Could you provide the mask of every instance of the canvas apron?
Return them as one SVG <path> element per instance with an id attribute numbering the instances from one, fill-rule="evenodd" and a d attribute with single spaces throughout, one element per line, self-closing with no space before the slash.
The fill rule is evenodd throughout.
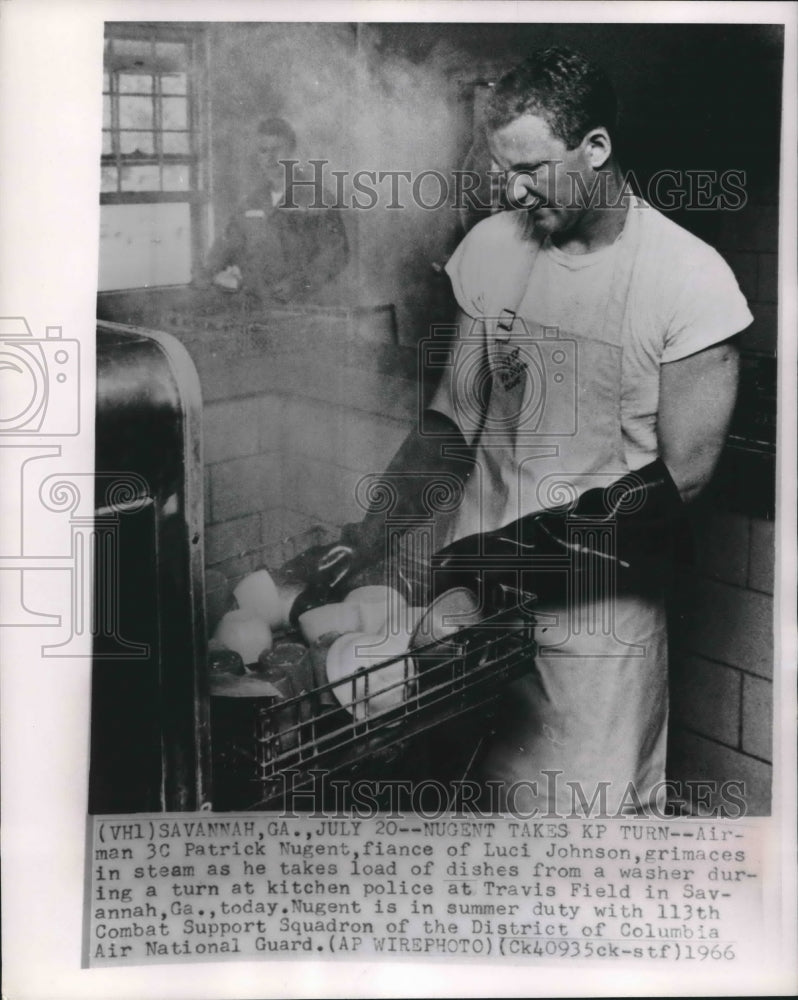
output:
<path id="1" fill-rule="evenodd" d="M 538 606 L 543 624 L 535 630 L 539 649 L 531 674 L 507 688 L 495 733 L 486 740 L 479 778 L 495 783 L 490 801 L 504 811 L 568 815 L 590 811 L 633 812 L 646 807 L 664 775 L 668 697 L 666 628 L 663 601 L 655 582 L 648 593 L 617 593 L 606 579 L 599 595 L 589 572 L 578 575 L 567 606 Z M 462 505 L 448 524 L 444 544 L 475 533 L 494 530 L 534 511 L 556 506 L 592 487 L 609 485 L 628 471 L 623 451 L 621 415 L 623 324 L 638 245 L 637 213 L 631 210 L 618 244 L 605 312 L 590 337 L 541 326 L 533 316 L 512 316 L 524 293 L 536 250 L 529 248 L 530 260 L 518 264 L 519 273 L 505 275 L 486 324 L 486 358 L 490 371 L 490 394 L 477 444 L 476 470 L 467 484 Z"/>

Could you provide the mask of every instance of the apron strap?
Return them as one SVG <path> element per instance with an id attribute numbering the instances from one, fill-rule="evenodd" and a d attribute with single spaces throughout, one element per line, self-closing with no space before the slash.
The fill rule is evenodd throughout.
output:
<path id="1" fill-rule="evenodd" d="M 518 251 L 497 276 L 491 288 L 486 290 L 486 305 L 484 318 L 489 356 L 503 364 L 507 377 L 497 400 L 493 400 L 493 386 L 489 397 L 502 411 L 504 418 L 504 435 L 511 454 L 515 454 L 517 438 L 519 431 L 518 421 L 525 408 L 526 377 L 521 377 L 515 357 L 519 347 L 513 348 L 514 325 L 517 318 L 516 314 L 524 298 L 541 245 L 523 227 L 526 220 L 516 216 L 521 233 L 518 242 Z M 630 202 L 622 233 L 618 240 L 599 337 L 613 343 L 619 343 L 629 299 L 629 292 L 637 260 L 641 226 L 637 213 L 646 207 L 629 192 Z M 614 331 L 610 337 L 606 331 Z"/>
<path id="2" fill-rule="evenodd" d="M 523 218 L 517 216 L 520 233 L 518 251 L 495 278 L 485 293 L 484 323 L 489 340 L 509 341 L 517 311 L 523 300 L 541 244 L 530 237 Z M 622 197 L 628 197 L 630 201 L 624 229 L 618 241 L 618 249 L 601 330 L 622 329 L 641 235 L 640 221 L 636 213 L 648 207 L 628 190 Z"/>
<path id="3" fill-rule="evenodd" d="M 517 311 L 525 295 L 536 258 L 541 245 L 531 238 L 525 230 L 525 219 L 518 213 L 516 220 L 521 234 L 518 243 L 518 250 L 495 277 L 485 292 L 485 299 L 483 319 L 489 343 L 496 339 L 505 341 L 509 339 Z"/>
<path id="4" fill-rule="evenodd" d="M 622 330 L 629 299 L 629 293 L 636 264 L 639 258 L 638 252 L 641 236 L 641 227 L 638 212 L 645 210 L 647 206 L 627 189 L 622 197 L 628 197 L 630 201 L 623 231 L 618 241 L 617 250 L 605 313 L 601 328 L 603 332 L 609 330 Z"/>

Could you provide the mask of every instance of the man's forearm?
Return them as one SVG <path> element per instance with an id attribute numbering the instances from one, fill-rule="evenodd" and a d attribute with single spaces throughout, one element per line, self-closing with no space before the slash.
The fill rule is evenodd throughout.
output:
<path id="1" fill-rule="evenodd" d="M 338 598 L 355 572 L 386 557 L 387 525 L 390 519 L 412 523 L 434 517 L 424 500 L 437 482 L 448 495 L 454 484 L 464 487 L 473 470 L 473 450 L 468 447 L 456 425 L 443 414 L 427 409 L 423 434 L 417 426 L 410 432 L 383 473 L 375 477 L 371 493 L 376 499 L 361 521 L 344 526 L 339 543 L 325 547 L 317 554 L 314 565 L 306 577 L 306 587 L 297 599 L 290 613 L 295 622 L 303 611 Z"/>

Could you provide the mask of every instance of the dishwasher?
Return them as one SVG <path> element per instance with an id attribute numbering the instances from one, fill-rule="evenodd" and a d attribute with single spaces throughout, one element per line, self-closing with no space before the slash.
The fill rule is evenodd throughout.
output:
<path id="1" fill-rule="evenodd" d="M 356 786 L 366 787 L 369 801 L 383 807 L 398 806 L 397 793 L 403 790 L 409 803 L 411 786 L 426 782 L 448 789 L 468 778 L 485 736 L 494 724 L 495 707 L 506 685 L 530 671 L 534 656 L 534 615 L 517 607 L 499 611 L 450 635 L 445 642 L 435 640 L 365 666 L 343 679 L 327 680 L 291 697 L 233 698 L 211 697 L 215 807 L 223 809 L 277 809 L 296 808 L 350 809 L 356 801 Z M 296 642 L 299 637 L 289 632 L 286 641 Z"/>
<path id="2" fill-rule="evenodd" d="M 126 509 L 112 512 L 119 524 L 116 557 L 111 563 L 97 551 L 94 568 L 96 601 L 113 592 L 120 629 L 137 642 L 119 647 L 117 633 L 94 637 L 89 805 L 91 813 L 197 810 L 280 810 L 317 786 L 319 774 L 335 784 L 336 804 L 351 807 L 351 799 L 339 789 L 360 781 L 457 781 L 467 776 L 491 727 L 498 698 L 506 686 L 532 669 L 534 654 L 534 609 L 509 607 L 455 632 L 444 645 L 436 643 L 369 665 L 347 681 L 320 681 L 291 697 L 218 698 L 212 692 L 203 568 L 202 406 L 196 369 L 184 347 L 170 334 L 102 321 L 97 327 L 97 483 L 106 483 L 120 470 L 140 484 L 139 495 L 129 497 Z M 394 670 L 395 704 L 375 707 L 370 688 L 385 669 Z M 290 541 L 289 556 L 320 539 L 313 528 Z M 109 516 L 98 491 L 96 519 Z M 299 637 L 288 628 L 280 639 L 292 643 Z"/>

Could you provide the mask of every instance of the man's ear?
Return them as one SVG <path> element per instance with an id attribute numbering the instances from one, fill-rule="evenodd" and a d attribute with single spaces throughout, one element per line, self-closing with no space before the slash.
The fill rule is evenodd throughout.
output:
<path id="1" fill-rule="evenodd" d="M 604 166 L 612 154 L 612 142 L 606 129 L 602 127 L 597 127 L 586 134 L 582 142 L 583 151 L 590 165 L 597 170 Z"/>

